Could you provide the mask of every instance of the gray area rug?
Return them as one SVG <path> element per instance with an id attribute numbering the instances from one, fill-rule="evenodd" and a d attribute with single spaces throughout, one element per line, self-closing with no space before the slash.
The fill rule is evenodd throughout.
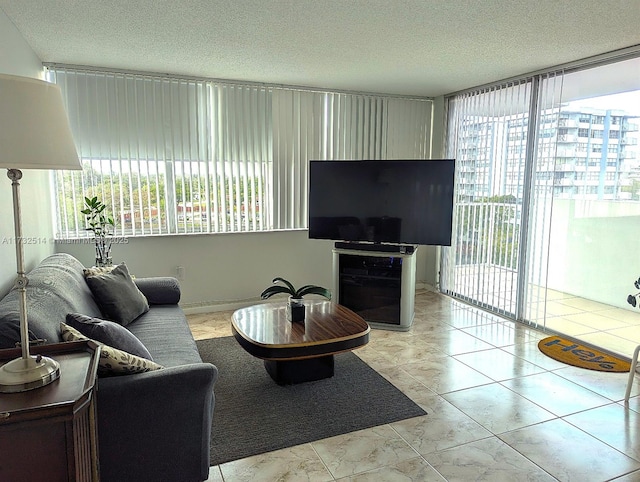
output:
<path id="1" fill-rule="evenodd" d="M 211 466 L 254 455 L 426 414 L 422 409 L 353 353 L 343 353 L 335 356 L 335 374 L 332 378 L 290 386 L 278 386 L 266 372 L 262 360 L 255 358 L 244 351 L 232 336 L 196 341 L 203 361 L 212 363 L 219 368 L 219 378 L 215 387 L 215 406 L 212 429 Z"/>

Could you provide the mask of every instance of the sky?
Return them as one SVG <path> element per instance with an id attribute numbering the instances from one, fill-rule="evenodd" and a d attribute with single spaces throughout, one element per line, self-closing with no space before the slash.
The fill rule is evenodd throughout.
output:
<path id="1" fill-rule="evenodd" d="M 590 107 L 600 109 L 622 110 L 632 115 L 636 115 L 640 116 L 640 90 L 637 90 L 629 92 L 592 98 L 588 99 L 584 99 L 570 103 L 571 108 L 578 107 Z"/>

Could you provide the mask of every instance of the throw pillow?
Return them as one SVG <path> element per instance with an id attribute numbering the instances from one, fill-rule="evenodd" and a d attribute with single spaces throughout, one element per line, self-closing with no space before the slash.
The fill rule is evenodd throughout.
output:
<path id="1" fill-rule="evenodd" d="M 83 268 L 83 273 L 85 277 L 93 276 L 106 273 L 109 273 L 117 266 L 114 265 L 110 266 L 96 266 L 85 268 Z M 135 275 L 131 275 L 131 279 L 136 279 Z"/>
<path id="2" fill-rule="evenodd" d="M 74 328 L 89 338 L 112 347 L 146 359 L 153 360 L 151 355 L 142 342 L 126 328 L 114 322 L 99 319 L 76 313 L 71 313 L 66 315 L 66 324 Z"/>
<path id="3" fill-rule="evenodd" d="M 129 274 L 126 264 L 122 263 L 110 272 L 84 277 L 104 317 L 125 326 L 150 309 L 147 299 L 137 287 Z"/>
<path id="4" fill-rule="evenodd" d="M 140 373 L 161 369 L 164 367 L 150 360 L 139 357 L 93 340 L 101 346 L 101 350 L 98 368 L 98 373 L 103 376 L 114 375 L 122 375 Z M 91 339 L 82 334 L 71 326 L 61 323 L 60 326 L 62 334 L 63 341 L 82 341 Z"/>
<path id="5" fill-rule="evenodd" d="M 85 277 L 98 275 L 100 274 L 109 273 L 116 267 L 114 266 L 108 266 L 100 267 L 92 266 L 94 267 L 85 268 L 83 269 L 83 273 Z"/>

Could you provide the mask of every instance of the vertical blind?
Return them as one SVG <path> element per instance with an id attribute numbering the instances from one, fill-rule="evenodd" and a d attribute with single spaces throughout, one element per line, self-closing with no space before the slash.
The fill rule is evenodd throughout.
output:
<path id="1" fill-rule="evenodd" d="M 533 131 L 534 138 L 530 143 L 532 172 L 527 203 L 529 207 L 527 229 L 523 234 L 523 243 L 522 255 L 526 268 L 521 278 L 520 294 L 521 302 L 518 318 L 535 324 L 544 323 L 546 312 L 547 291 L 549 270 L 549 248 L 551 240 L 551 228 L 553 209 L 555 174 L 559 160 L 557 149 L 560 136 L 560 114 L 562 107 L 562 97 L 564 81 L 564 72 L 559 71 L 538 76 L 537 122 Z"/>
<path id="2" fill-rule="evenodd" d="M 345 159 L 427 158 L 430 151 L 431 101 L 427 99 L 315 91 L 274 86 L 175 78 L 149 74 L 108 72 L 53 65 L 48 68 L 49 80 L 60 85 L 83 166 L 83 171 L 57 171 L 57 233 L 60 238 L 84 236 L 83 198 L 97 196 L 106 204 L 116 221 L 116 235 L 137 235 L 241 232 L 307 228 L 308 160 Z"/>
<path id="3" fill-rule="evenodd" d="M 268 192 L 272 159 L 271 141 L 272 135 L 272 89 L 258 86 L 226 85 L 217 83 L 210 85 L 212 96 L 212 139 L 213 153 L 211 161 L 210 191 L 206 199 L 210 199 L 214 222 L 206 227 L 205 232 L 228 232 L 261 231 L 272 225 Z"/>
<path id="4" fill-rule="evenodd" d="M 562 73 L 534 77 L 457 95 L 448 99 L 447 156 L 457 158 L 456 187 L 456 204 L 452 246 L 442 249 L 441 264 L 441 289 L 447 293 L 496 312 L 520 319 L 535 320 L 544 298 L 546 279 L 548 232 L 553 194 L 547 175 L 555 158 L 555 134 L 557 130 L 562 80 Z"/>

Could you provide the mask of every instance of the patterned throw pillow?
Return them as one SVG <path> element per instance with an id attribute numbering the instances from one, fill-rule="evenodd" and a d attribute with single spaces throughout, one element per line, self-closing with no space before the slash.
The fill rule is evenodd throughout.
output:
<path id="1" fill-rule="evenodd" d="M 102 274 L 109 273 L 116 267 L 114 266 L 110 266 L 100 267 L 92 266 L 94 267 L 85 268 L 83 269 L 83 273 L 85 277 L 94 276 Z"/>
<path id="2" fill-rule="evenodd" d="M 102 267 L 92 266 L 94 267 L 83 268 L 83 273 L 85 277 L 89 277 L 112 272 L 117 265 L 113 265 L 111 266 L 106 266 Z M 130 275 L 133 280 L 137 278 L 131 273 Z"/>
<path id="3" fill-rule="evenodd" d="M 147 372 L 164 368 L 164 367 L 154 362 L 111 347 L 93 340 L 101 346 L 101 351 L 98 369 L 98 373 L 103 376 L 114 375 L 123 375 Z M 79 331 L 64 323 L 60 323 L 63 341 L 82 341 L 91 339 L 83 335 Z"/>

